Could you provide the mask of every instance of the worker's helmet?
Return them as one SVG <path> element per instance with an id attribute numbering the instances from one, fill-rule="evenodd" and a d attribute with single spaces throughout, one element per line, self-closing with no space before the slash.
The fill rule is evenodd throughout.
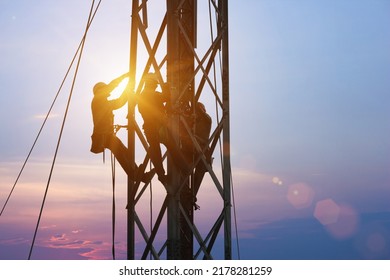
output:
<path id="1" fill-rule="evenodd" d="M 147 74 L 146 74 L 144 79 L 145 81 L 145 85 L 150 85 L 157 86 L 158 82 L 159 84 L 157 77 L 155 73 L 149 73 Z"/>
<path id="2" fill-rule="evenodd" d="M 108 96 L 109 94 L 110 93 L 105 90 L 107 88 L 107 84 L 106 84 L 103 82 L 98 82 L 98 84 L 97 82 L 93 88 L 93 91 L 94 95 L 103 95 Z"/>
<path id="3" fill-rule="evenodd" d="M 195 103 L 196 105 L 196 109 L 199 111 L 206 112 L 206 109 L 204 104 L 200 102 Z"/>

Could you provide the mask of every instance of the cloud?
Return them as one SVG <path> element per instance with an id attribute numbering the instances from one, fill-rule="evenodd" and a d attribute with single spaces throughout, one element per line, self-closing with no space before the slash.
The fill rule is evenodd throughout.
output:
<path id="1" fill-rule="evenodd" d="M 62 241 L 66 240 L 65 236 L 67 235 L 63 234 L 57 234 L 53 236 L 50 238 L 50 240 L 51 242 Z"/>
<path id="2" fill-rule="evenodd" d="M 95 165 L 80 161 L 76 163 L 60 162 L 56 168 L 49 191 L 33 258 L 74 259 L 82 258 L 99 259 L 111 259 L 111 212 L 112 194 L 111 175 L 108 165 Z M 320 189 L 312 183 L 301 182 L 282 174 L 268 174 L 254 169 L 233 168 L 233 182 L 235 209 L 237 215 L 239 238 L 244 242 L 257 242 L 260 233 L 272 229 L 272 232 L 286 232 L 283 224 L 277 222 L 304 218 L 315 220 L 314 213 L 316 202 L 320 201 L 317 194 L 326 195 L 327 188 Z M 40 178 L 47 164 L 41 161 L 32 163 L 11 199 L 9 207 L 0 221 L 0 236 L 7 236 L 8 243 L 1 244 L 9 253 L 0 254 L 1 258 L 25 258 L 24 253 L 13 252 L 18 250 L 25 252 L 28 248 L 44 190 L 45 182 Z M 210 229 L 223 208 L 222 198 L 212 182 L 210 175 L 207 173 L 198 195 L 198 203 L 202 209 L 195 212 L 196 223 L 202 235 Z M 117 180 L 117 233 L 116 244 L 117 258 L 126 258 L 126 238 L 125 234 L 126 214 L 126 176 L 119 174 Z M 0 190 L 1 197 L 8 192 L 9 186 L 12 181 L 12 170 L 18 166 L 14 163 L 5 165 L 0 170 L 1 177 Z M 137 212 L 144 224 L 148 224 L 150 217 L 150 192 L 147 190 L 137 206 Z M 165 189 L 156 180 L 153 184 L 153 217 L 157 216 L 162 201 L 166 194 Z M 382 236 L 374 233 L 368 239 L 371 250 L 380 250 L 385 242 Z M 294 208 L 295 200 L 302 201 L 298 194 L 309 192 L 310 203 L 303 203 Z M 262 240 L 275 241 L 280 237 L 276 235 L 261 236 Z M 161 226 L 159 240 L 165 238 L 165 225 Z M 321 228 L 330 238 L 334 239 L 331 233 Z M 308 227 L 306 231 L 311 232 L 313 228 Z M 136 242 L 143 243 L 142 237 Z M 292 226 L 297 227 L 298 223 Z"/>
<path id="3" fill-rule="evenodd" d="M 33 259 L 84 259 L 88 257 L 99 259 L 110 259 L 110 232 L 111 208 L 112 192 L 111 188 L 103 188 L 103 185 L 110 186 L 109 172 L 102 172 L 103 167 L 84 164 L 73 165 L 69 164 L 59 164 L 52 180 L 49 190 L 38 233 L 33 255 Z M 45 162 L 31 162 L 28 168 L 21 178 L 0 220 L 1 251 L 0 259 L 25 259 L 28 252 L 46 184 L 44 179 L 38 178 L 43 174 L 42 170 L 47 166 Z M 12 175 L 12 170 L 18 164 L 10 163 L 0 170 L 0 192 L 1 198 L 7 196 L 13 180 Z M 117 218 L 117 223 L 124 223 L 124 218 L 126 211 L 118 211 Z M 119 195 L 123 190 L 118 188 L 118 207 L 125 207 L 124 202 L 119 198 L 125 195 Z M 121 182 L 120 175 L 117 182 Z M 119 238 L 117 242 L 124 242 Z"/>
<path id="4" fill-rule="evenodd" d="M 71 260 L 72 259 L 80 259 L 84 258 L 91 259 L 110 259 L 110 244 L 101 240 L 91 240 L 96 236 L 92 235 L 86 235 L 80 236 L 82 231 L 71 231 L 69 234 L 65 233 L 59 233 L 52 235 L 49 238 L 41 237 L 37 245 L 35 250 L 36 252 L 41 251 L 47 252 L 49 249 L 53 252 L 57 251 L 61 253 L 66 260 L 67 256 L 72 256 Z"/>
<path id="5" fill-rule="evenodd" d="M 46 226 L 41 226 L 40 229 L 41 230 L 49 229 L 58 227 L 55 225 L 44 225 Z"/>
<path id="6" fill-rule="evenodd" d="M 34 118 L 37 119 L 44 119 L 48 116 L 45 114 L 40 114 L 38 115 L 34 115 Z M 61 115 L 57 114 L 50 114 L 48 117 L 48 119 L 57 118 Z"/>
<path id="7" fill-rule="evenodd" d="M 3 245 L 11 246 L 12 245 L 27 244 L 29 241 L 21 237 L 17 238 L 5 239 L 2 239 L 0 240 L 0 244 Z"/>

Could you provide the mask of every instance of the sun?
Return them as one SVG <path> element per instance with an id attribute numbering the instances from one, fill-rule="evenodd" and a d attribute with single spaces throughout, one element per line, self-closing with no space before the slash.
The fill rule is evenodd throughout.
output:
<path id="1" fill-rule="evenodd" d="M 110 96 L 110 100 L 119 98 L 121 94 L 122 94 L 126 87 L 129 81 L 129 78 L 124 78 L 119 85 L 111 92 Z"/>
<path id="2" fill-rule="evenodd" d="M 127 123 L 127 105 L 125 105 L 121 108 L 113 111 L 115 118 L 115 124 L 126 125 Z M 124 91 L 128 83 L 129 79 L 130 78 L 125 78 L 111 93 L 109 98 L 107 99 L 112 100 L 119 98 Z"/>

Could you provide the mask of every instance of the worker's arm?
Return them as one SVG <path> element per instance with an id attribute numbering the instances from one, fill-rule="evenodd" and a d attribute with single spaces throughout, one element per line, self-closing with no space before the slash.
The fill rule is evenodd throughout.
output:
<path id="1" fill-rule="evenodd" d="M 131 93 L 131 90 L 129 84 L 128 84 L 125 89 L 122 93 L 120 97 L 116 99 L 108 101 L 110 102 L 111 110 L 115 110 L 120 108 L 126 104 L 128 100 Z"/>
<path id="2" fill-rule="evenodd" d="M 129 90 L 129 83 L 119 98 L 112 100 L 108 101 L 110 102 L 111 110 L 115 110 L 120 108 L 126 104 L 128 99 Z M 107 86 L 108 86 L 110 92 L 114 90 L 125 78 L 129 77 L 129 72 L 125 73 L 111 81 Z"/>
<path id="3" fill-rule="evenodd" d="M 110 82 L 107 86 L 107 91 L 110 92 L 114 90 L 122 81 L 124 79 L 127 77 L 129 77 L 129 72 L 126 73 L 116 78 Z"/>

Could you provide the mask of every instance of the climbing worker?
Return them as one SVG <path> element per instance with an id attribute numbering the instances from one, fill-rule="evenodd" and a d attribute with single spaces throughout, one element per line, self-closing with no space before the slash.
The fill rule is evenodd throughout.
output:
<path id="1" fill-rule="evenodd" d="M 184 121 L 182 124 L 186 123 L 187 127 L 191 129 L 190 133 L 184 126 L 181 135 L 182 145 L 182 149 L 184 153 L 195 166 L 192 182 L 192 188 L 188 190 L 185 194 L 188 200 L 192 200 L 192 201 L 196 211 L 200 207 L 196 204 L 197 200 L 196 197 L 205 174 L 208 170 L 208 165 L 211 165 L 212 160 L 211 149 L 209 146 L 209 139 L 211 130 L 212 120 L 203 103 L 196 101 L 191 107 L 188 103 L 183 117 Z M 205 158 L 205 163 L 202 159 L 203 155 Z"/>
<path id="2" fill-rule="evenodd" d="M 188 165 L 181 153 L 179 149 L 174 142 L 168 128 L 167 123 L 166 107 L 164 103 L 168 102 L 170 98 L 170 94 L 166 83 L 161 85 L 162 92 L 155 91 L 159 83 L 155 73 L 149 73 L 144 77 L 145 84 L 141 93 L 137 100 L 138 109 L 143 119 L 143 129 L 147 140 L 149 144 L 149 155 L 159 179 L 164 184 L 166 184 L 167 178 L 163 165 L 162 154 L 160 144 L 161 142 L 167 147 L 168 153 L 170 153 L 176 166 L 188 173 Z"/>
<path id="3" fill-rule="evenodd" d="M 102 153 L 106 147 L 112 152 L 124 170 L 129 175 L 134 174 L 132 180 L 147 182 L 151 179 L 152 171 L 138 175 L 140 169 L 136 164 L 131 162 L 128 158 L 128 150 L 114 132 L 114 116 L 113 111 L 122 107 L 126 104 L 130 93 L 130 88 L 127 86 L 118 99 L 107 100 L 111 93 L 125 78 L 129 76 L 128 72 L 111 81 L 109 84 L 102 82 L 97 82 L 93 88 L 94 96 L 91 105 L 94 126 L 93 133 L 91 137 L 92 141 L 91 150 L 92 153 Z"/>
<path id="4" fill-rule="evenodd" d="M 208 142 L 211 130 L 212 120 L 210 116 L 206 111 L 204 104 L 200 102 L 195 102 L 195 117 L 196 115 L 195 124 L 195 137 L 206 157 L 206 162 L 211 165 L 211 152 L 208 146 Z M 194 179 L 194 183 L 195 195 L 198 191 L 200 186 L 206 171 L 207 171 L 207 167 L 201 159 L 195 168 Z M 197 153 L 195 154 L 198 156 L 201 154 Z"/>

